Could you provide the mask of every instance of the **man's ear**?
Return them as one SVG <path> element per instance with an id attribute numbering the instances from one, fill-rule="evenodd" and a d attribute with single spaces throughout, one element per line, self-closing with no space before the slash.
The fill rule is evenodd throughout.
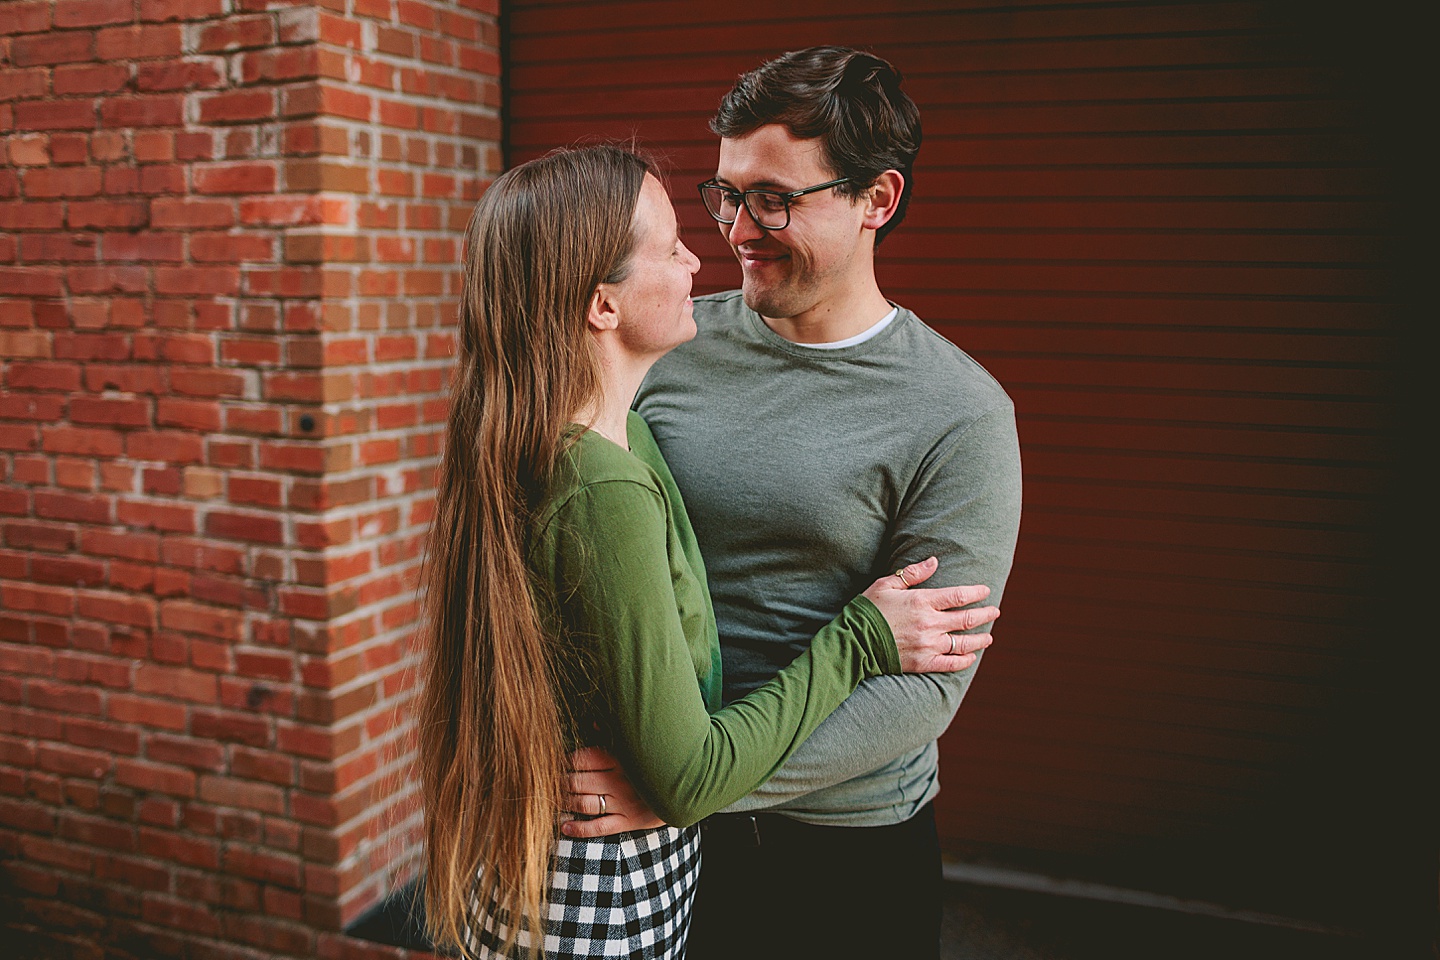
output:
<path id="1" fill-rule="evenodd" d="M 897 171 L 892 169 L 881 174 L 867 192 L 865 213 L 863 224 L 866 228 L 877 229 L 889 221 L 896 214 L 905 183 L 904 176 Z"/>
<path id="2" fill-rule="evenodd" d="M 618 328 L 619 320 L 618 304 L 614 300 L 613 291 L 609 285 L 602 282 L 591 296 L 587 313 L 587 322 L 593 331 L 612 330 Z"/>

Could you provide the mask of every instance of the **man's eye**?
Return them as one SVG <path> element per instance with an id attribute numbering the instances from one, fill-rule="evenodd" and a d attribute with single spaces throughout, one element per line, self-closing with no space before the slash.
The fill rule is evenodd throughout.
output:
<path id="1" fill-rule="evenodd" d="M 776 194 L 762 193 L 752 194 L 752 196 L 761 208 L 767 211 L 774 212 L 778 212 L 783 210 L 785 206 L 783 198 Z"/>

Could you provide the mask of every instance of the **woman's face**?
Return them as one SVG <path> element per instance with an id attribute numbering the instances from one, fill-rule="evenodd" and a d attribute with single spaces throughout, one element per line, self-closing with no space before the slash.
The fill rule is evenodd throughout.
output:
<path id="1" fill-rule="evenodd" d="M 693 338 L 696 332 L 690 295 L 694 273 L 699 271 L 700 262 L 679 239 L 677 220 L 666 192 L 657 179 L 646 174 L 634 216 L 635 244 L 626 278 L 611 288 L 620 313 L 619 333 L 622 344 L 636 356 L 658 357 L 676 346 Z"/>

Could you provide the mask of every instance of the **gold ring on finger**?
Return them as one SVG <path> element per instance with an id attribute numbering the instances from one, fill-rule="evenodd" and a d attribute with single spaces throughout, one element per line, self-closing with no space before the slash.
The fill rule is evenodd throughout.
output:
<path id="1" fill-rule="evenodd" d="M 607 806 L 606 795 L 601 794 L 598 795 L 599 805 L 599 811 L 598 816 L 602 817 L 606 815 L 607 811 Z"/>
<path id="2" fill-rule="evenodd" d="M 904 568 L 900 568 L 895 572 L 895 576 L 900 579 L 905 588 L 908 588 L 910 585 L 906 576 Z"/>

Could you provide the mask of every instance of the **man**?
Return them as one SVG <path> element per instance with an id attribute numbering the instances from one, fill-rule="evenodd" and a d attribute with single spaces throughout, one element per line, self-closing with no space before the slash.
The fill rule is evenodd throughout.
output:
<path id="1" fill-rule="evenodd" d="M 739 78 L 710 125 L 721 139 L 716 175 L 699 189 L 743 269 L 743 289 L 695 300 L 699 336 L 658 362 L 636 398 L 679 484 L 704 555 L 722 643 L 726 703 L 762 684 L 801 651 L 806 640 L 877 576 L 934 554 L 939 572 L 925 586 L 987 584 L 996 605 L 1009 571 L 1020 517 L 1020 467 L 1012 404 L 1000 386 L 969 357 L 881 293 L 874 274 L 875 248 L 905 217 L 921 135 L 918 112 L 889 63 L 853 49 L 818 47 L 784 55 Z M 973 671 L 867 680 L 762 789 L 705 824 L 702 873 L 688 955 L 694 960 L 770 957 L 937 957 L 941 909 L 940 856 L 931 801 L 939 789 L 936 738 L 946 729 L 973 676 Z M 590 779 L 583 789 L 634 797 L 623 781 Z"/>

